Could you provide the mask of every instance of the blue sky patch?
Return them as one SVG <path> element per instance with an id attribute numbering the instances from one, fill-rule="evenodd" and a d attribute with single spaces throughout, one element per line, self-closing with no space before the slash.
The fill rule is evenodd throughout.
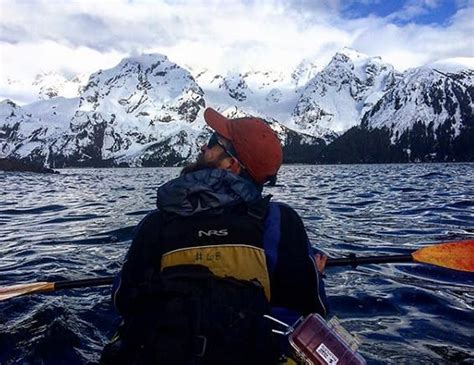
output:
<path id="1" fill-rule="evenodd" d="M 402 25 L 410 23 L 421 24 L 429 24 L 446 25 L 458 9 L 462 7 L 463 2 L 455 0 L 421 0 L 416 1 L 412 0 L 357 0 L 355 1 L 345 2 L 342 8 L 342 16 L 352 19 L 365 18 L 369 16 L 374 16 L 388 19 L 395 24 Z"/>

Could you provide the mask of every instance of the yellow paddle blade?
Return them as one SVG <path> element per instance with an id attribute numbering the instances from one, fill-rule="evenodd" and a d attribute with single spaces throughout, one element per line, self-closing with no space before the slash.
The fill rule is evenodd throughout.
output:
<path id="1" fill-rule="evenodd" d="M 414 261 L 431 264 L 451 269 L 469 272 L 474 272 L 474 240 L 453 242 L 425 247 L 418 250 L 411 254 L 414 260 Z"/>
<path id="2" fill-rule="evenodd" d="M 0 287 L 0 301 L 8 299 L 14 297 L 36 292 L 46 292 L 54 290 L 54 282 L 38 282 L 36 283 L 20 284 L 4 287 Z"/>

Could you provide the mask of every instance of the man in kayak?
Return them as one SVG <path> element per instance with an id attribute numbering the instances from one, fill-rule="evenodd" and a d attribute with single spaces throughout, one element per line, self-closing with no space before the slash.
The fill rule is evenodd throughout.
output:
<path id="1" fill-rule="evenodd" d="M 172 364 L 269 364 L 277 362 L 278 350 L 271 332 L 272 323 L 262 316 L 266 313 L 290 323 L 302 315 L 313 313 L 326 314 L 325 292 L 322 278 L 326 257 L 312 251 L 302 220 L 294 210 L 287 205 L 270 201 L 271 195 L 262 196 L 263 185 L 274 180 L 282 162 L 282 149 L 277 136 L 265 122 L 253 117 L 229 119 L 208 107 L 204 113 L 204 120 L 214 131 L 207 145 L 203 146 L 196 162 L 184 168 L 180 176 L 158 188 L 157 210 L 151 212 L 139 224 L 121 272 L 114 286 L 113 301 L 123 320 L 116 337 L 104 350 L 101 360 L 103 364 L 144 364 L 149 363 Z"/>

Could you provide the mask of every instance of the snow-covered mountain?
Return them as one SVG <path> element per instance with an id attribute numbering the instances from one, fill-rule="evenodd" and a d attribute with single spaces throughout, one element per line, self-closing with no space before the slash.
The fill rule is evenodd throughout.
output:
<path id="1" fill-rule="evenodd" d="M 376 128 L 387 127 L 394 132 L 394 139 L 398 138 L 401 134 L 412 127 L 414 123 L 418 121 L 431 126 L 435 130 L 448 121 L 455 136 L 459 135 L 461 128 L 472 114 L 473 103 L 474 69 L 460 68 L 453 72 L 453 64 L 449 65 L 440 63 L 407 70 L 402 77 L 378 101 L 376 107 L 371 108 L 365 116 L 365 120 L 370 128 Z"/>
<path id="2" fill-rule="evenodd" d="M 41 162 L 46 161 L 51 149 L 59 141 L 68 133 L 68 117 L 72 116 L 74 110 L 77 105 L 77 99 L 70 99 L 58 98 L 39 103 L 38 108 L 33 104 L 23 108 L 8 100 L 0 101 L 0 157 L 11 156 Z"/>
<path id="3" fill-rule="evenodd" d="M 400 147 L 409 160 L 416 140 L 412 132 L 421 123 L 433 136 L 432 145 L 438 140 L 466 138 L 473 126 L 473 74 L 472 59 L 442 61 L 400 73 L 377 57 L 371 57 L 347 48 L 337 53 L 326 67 L 321 68 L 314 62 L 305 59 L 294 69 L 285 74 L 269 70 L 231 71 L 221 75 L 207 70 L 188 70 L 168 60 L 166 56 L 155 54 L 126 58 L 115 67 L 92 74 L 85 85 L 78 79 L 69 81 L 54 74 L 43 75 L 36 80 L 40 101 L 22 107 L 9 100 L 0 103 L 0 155 L 43 162 L 53 167 L 72 166 L 108 166 L 177 165 L 193 159 L 210 133 L 201 115 L 205 107 L 210 105 L 229 116 L 256 115 L 266 120 L 279 135 L 283 143 L 286 161 L 303 162 L 326 161 L 318 157 L 325 148 L 324 156 L 340 154 L 341 148 L 331 149 L 343 137 L 346 145 L 354 145 L 352 128 L 364 128 L 368 131 L 383 130 L 391 144 Z M 76 95 L 72 90 L 64 85 L 75 85 Z"/>
<path id="4" fill-rule="evenodd" d="M 336 54 L 325 68 L 306 84 L 300 95 L 293 113 L 292 121 L 303 130 L 313 134 L 314 128 L 330 130 L 337 133 L 341 133 L 360 123 L 361 118 L 367 110 L 371 109 L 384 93 L 392 87 L 399 76 L 391 65 L 386 64 L 378 57 L 369 57 L 353 50 L 347 48 Z"/>
<path id="5" fill-rule="evenodd" d="M 403 76 L 377 103 L 363 118 L 362 127 L 372 130 L 385 128 L 390 131 L 390 144 L 399 148 L 401 154 L 408 161 L 474 161 L 474 67 L 473 62 L 459 62 L 459 60 L 446 60 L 405 72 Z"/>
<path id="6" fill-rule="evenodd" d="M 44 100 L 59 96 L 67 98 L 73 98 L 79 96 L 87 82 L 89 77 L 89 75 L 82 74 L 67 78 L 57 72 L 48 72 L 37 75 L 31 85 L 37 90 L 39 99 Z"/>
<path id="7" fill-rule="evenodd" d="M 163 141 L 178 136 L 188 136 L 193 138 L 199 135 L 203 129 L 202 123 L 195 123 L 198 114 L 204 106 L 203 92 L 188 71 L 169 61 L 164 55 L 145 55 L 144 56 L 125 59 L 114 68 L 93 74 L 80 97 L 80 104 L 71 121 L 71 130 L 77 133 L 75 146 L 95 146 L 94 157 L 106 160 L 115 160 L 119 163 L 142 165 L 147 160 L 154 158 L 158 144 Z M 175 145 L 175 152 L 182 157 L 196 154 L 198 146 L 194 144 L 185 143 Z M 100 142 L 95 141 L 100 135 Z"/>
<path id="8" fill-rule="evenodd" d="M 58 72 L 44 72 L 35 76 L 33 80 L 31 81 L 8 78 L 2 81 L 5 85 L 4 92 L 14 95 L 24 93 L 27 89 L 29 94 L 35 95 L 31 98 L 39 100 L 47 100 L 56 97 L 73 98 L 79 96 L 87 82 L 90 75 L 81 74 L 68 77 Z"/>
<path id="9" fill-rule="evenodd" d="M 295 81 L 292 79 L 290 74 L 286 75 L 281 73 L 267 70 L 263 71 L 229 72 L 223 75 L 215 74 L 208 70 L 204 70 L 195 74 L 196 81 L 202 88 L 205 95 L 206 105 L 212 106 L 220 110 L 225 110 L 231 106 L 233 106 L 248 113 L 262 118 L 268 120 L 274 119 L 279 121 L 284 124 L 290 119 L 292 110 L 297 100 Z"/>
<path id="10" fill-rule="evenodd" d="M 206 102 L 224 109 L 232 105 L 268 120 L 272 119 L 277 120 L 294 131 L 330 142 L 351 127 L 359 124 L 366 110 L 370 109 L 395 82 L 399 75 L 391 65 L 386 64 L 378 57 L 370 57 L 356 51 L 346 48 L 335 55 L 329 64 L 321 70 L 315 63 L 304 60 L 288 74 L 284 74 L 267 71 L 254 71 L 242 73 L 229 73 L 225 76 L 212 74 L 208 71 L 196 73 L 196 80 L 204 89 Z"/>
<path id="11" fill-rule="evenodd" d="M 303 59 L 291 73 L 291 77 L 295 87 L 304 87 L 308 81 L 315 77 L 320 70 L 320 67 L 316 63 L 311 61 L 307 59 Z"/>
<path id="12" fill-rule="evenodd" d="M 189 136 L 190 141 L 196 139 L 203 130 L 203 125 L 194 125 L 197 115 L 204 105 L 202 91 L 188 72 L 161 55 L 147 55 L 139 57 L 124 59 L 120 64 L 111 69 L 97 72 L 91 76 L 80 97 L 71 99 L 55 98 L 22 107 L 10 102 L 2 102 L 0 114 L 9 116 L 1 120 L 0 129 L 5 132 L 0 146 L 3 154 L 25 159 L 42 160 L 52 166 L 103 165 L 143 165 L 154 159 L 165 164 L 174 158 L 180 161 L 185 157 L 195 156 L 198 148 L 197 144 L 179 143 L 183 136 Z M 172 151 L 166 146 L 161 146 L 164 141 L 176 142 Z"/>
<path id="13" fill-rule="evenodd" d="M 457 161 L 474 161 L 474 59 L 455 60 L 451 59 L 437 62 L 404 72 L 373 106 L 365 112 L 360 125 L 350 129 L 322 151 L 318 157 L 317 161 L 330 163 L 381 162 Z"/>
<path id="14" fill-rule="evenodd" d="M 168 60 L 165 56 L 154 54 L 124 59 L 116 67 L 92 74 L 79 97 L 69 99 L 57 97 L 27 105 L 22 107 L 8 100 L 0 103 L 0 155 L 43 162 L 53 167 L 72 166 L 114 166 L 173 165 L 193 160 L 210 132 L 203 120 L 202 113 L 205 107 L 204 92 L 189 72 Z M 234 79 L 229 77 L 221 79 L 217 87 L 234 97 L 239 87 L 233 84 Z M 277 121 L 272 121 L 274 128 L 282 130 Z"/>

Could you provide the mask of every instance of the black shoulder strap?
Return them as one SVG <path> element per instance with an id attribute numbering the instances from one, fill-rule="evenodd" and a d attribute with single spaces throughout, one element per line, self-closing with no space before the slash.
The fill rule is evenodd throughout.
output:
<path id="1" fill-rule="evenodd" d="M 253 202 L 247 204 L 247 214 L 254 218 L 258 219 L 259 220 L 263 220 L 265 217 L 267 213 L 270 201 L 273 195 L 269 194 L 264 197 L 257 200 Z"/>
<path id="2" fill-rule="evenodd" d="M 160 272 L 161 262 L 161 255 L 162 257 L 161 248 L 161 244 L 160 240 L 161 232 L 161 228 L 165 221 L 164 215 L 160 210 L 158 212 L 151 235 L 144 245 L 143 250 L 144 255 L 151 258 L 152 262 L 153 270 L 150 274 L 150 279 L 158 273 Z"/>

